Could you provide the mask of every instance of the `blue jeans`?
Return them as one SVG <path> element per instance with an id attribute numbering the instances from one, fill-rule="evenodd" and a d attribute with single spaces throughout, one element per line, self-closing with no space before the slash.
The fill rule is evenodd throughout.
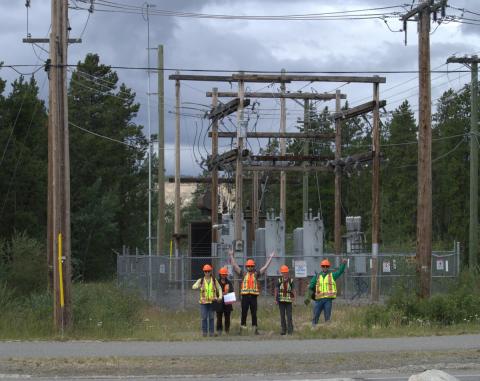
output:
<path id="1" fill-rule="evenodd" d="M 323 309 L 325 320 L 326 322 L 330 320 L 331 316 L 333 299 L 331 298 L 321 298 L 323 299 L 316 300 L 314 305 L 313 314 L 313 319 L 312 324 L 314 325 L 318 324 L 318 321 L 322 311 Z"/>
<path id="2" fill-rule="evenodd" d="M 208 331 L 212 336 L 214 333 L 214 313 L 213 304 L 209 303 L 211 304 L 202 304 L 200 305 L 201 309 L 201 323 L 202 333 L 206 335 Z"/>

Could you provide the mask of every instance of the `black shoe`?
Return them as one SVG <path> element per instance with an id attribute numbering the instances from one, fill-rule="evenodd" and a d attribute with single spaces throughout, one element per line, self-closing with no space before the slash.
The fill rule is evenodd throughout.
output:
<path id="1" fill-rule="evenodd" d="M 286 332 L 281 332 L 281 335 L 286 335 Z"/>

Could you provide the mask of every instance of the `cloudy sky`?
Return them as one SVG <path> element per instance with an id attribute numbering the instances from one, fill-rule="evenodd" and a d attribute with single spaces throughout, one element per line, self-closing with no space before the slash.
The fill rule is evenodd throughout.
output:
<path id="1" fill-rule="evenodd" d="M 415 111 L 418 97 L 418 81 L 415 73 L 385 73 L 389 71 L 415 71 L 418 67 L 416 22 L 408 24 L 408 45 L 404 46 L 404 34 L 396 32 L 403 27 L 392 12 L 405 12 L 402 8 L 393 8 L 411 1 L 379 0 L 288 1 L 284 0 L 150 0 L 150 46 L 164 45 L 165 67 L 187 73 L 186 69 L 279 71 L 283 68 L 290 72 L 300 71 L 325 72 L 335 71 L 380 73 L 388 82 L 380 87 L 381 98 L 387 100 L 387 110 L 393 110 L 405 99 L 409 99 Z M 74 64 L 91 52 L 99 54 L 102 62 L 114 66 L 147 67 L 147 22 L 138 7 L 145 7 L 145 1 L 110 0 L 95 4 L 95 11 L 91 15 L 85 10 L 70 10 L 71 37 L 83 37 L 83 43 L 69 46 L 69 63 Z M 462 17 L 468 24 L 451 21 L 440 24 L 432 23 L 431 46 L 431 68 L 441 70 L 460 70 L 460 65 L 445 65 L 446 58 L 453 55 L 480 54 L 480 25 L 472 20 L 480 20 L 480 4 L 476 1 L 450 0 L 447 15 Z M 198 173 L 196 162 L 206 155 L 210 145 L 205 136 L 208 124 L 201 116 L 210 100 L 204 96 L 216 84 L 203 82 L 182 82 L 182 165 L 182 174 L 187 175 Z M 45 61 L 48 53 L 21 42 L 27 33 L 27 13 L 24 0 L 4 1 L 0 1 L 0 60 L 7 64 L 37 64 Z M 165 16 L 166 11 L 216 15 L 259 16 L 302 15 L 330 12 L 342 12 L 388 6 L 392 8 L 369 11 L 380 15 L 389 14 L 388 18 L 345 20 L 264 20 L 204 18 Z M 343 84 L 296 83 L 287 85 L 288 91 L 333 91 L 340 86 L 352 106 L 369 100 L 372 93 L 371 85 Z M 136 92 L 141 109 L 137 122 L 147 126 L 147 74 L 145 70 L 129 70 L 117 69 L 121 80 Z M 28 32 L 34 37 L 47 37 L 50 24 L 50 0 L 32 0 L 28 15 Z M 174 117 L 172 113 L 175 103 L 173 82 L 168 80 L 169 70 L 166 74 L 165 100 L 166 120 L 166 167 L 168 175 L 173 173 Z M 279 131 L 279 102 L 260 100 L 258 125 L 253 114 L 248 127 Z M 469 73 L 432 73 L 432 94 L 434 101 L 448 88 L 460 89 L 469 79 Z M 292 131 L 303 110 L 294 101 L 287 101 L 288 128 Z M 154 133 L 157 128 L 157 96 L 150 95 L 151 128 Z M 248 90 L 276 91 L 279 86 L 272 84 L 249 84 Z M 5 67 L 0 72 L 0 77 L 12 81 L 18 74 Z M 44 73 L 42 69 L 36 76 L 45 97 L 47 92 Z M 88 9 L 90 0 L 71 0 L 70 5 Z M 157 92 L 157 75 L 151 74 L 151 93 Z M 218 83 L 220 91 L 237 90 L 228 84 Z M 235 117 L 221 128 L 234 130 Z M 151 66 L 156 66 L 156 51 L 151 50 Z M 227 150 L 230 146 L 230 140 L 220 143 Z M 458 10 L 465 7 L 474 14 Z M 333 107 L 331 103 L 318 104 Z M 26 73 L 30 70 L 21 68 Z"/>

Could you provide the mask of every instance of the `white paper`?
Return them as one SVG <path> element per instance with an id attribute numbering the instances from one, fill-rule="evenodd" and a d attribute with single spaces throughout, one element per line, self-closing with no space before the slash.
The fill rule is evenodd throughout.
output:
<path id="1" fill-rule="evenodd" d="M 236 300 L 236 296 L 234 292 L 232 292 L 224 295 L 224 303 L 227 304 L 233 304 Z"/>

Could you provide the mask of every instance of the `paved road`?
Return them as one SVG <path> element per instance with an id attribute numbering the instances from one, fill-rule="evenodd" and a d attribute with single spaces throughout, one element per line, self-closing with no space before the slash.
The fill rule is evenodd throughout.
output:
<path id="1" fill-rule="evenodd" d="M 130 357 L 167 356 L 251 355 L 277 355 L 293 353 L 302 354 L 352 353 L 365 352 L 395 352 L 459 350 L 480 349 L 480 334 L 474 335 L 444 336 L 370 339 L 298 340 L 259 340 L 251 341 L 243 340 L 235 341 L 216 339 L 191 342 L 106 342 L 84 341 L 56 342 L 0 342 L 0 358 L 59 357 L 90 357 L 121 356 Z"/>
<path id="2" fill-rule="evenodd" d="M 215 377 L 189 377 L 185 378 L 181 377 L 165 377 L 160 375 L 144 377 L 126 377 L 122 376 L 118 377 L 73 377 L 67 378 L 59 377 L 55 377 L 55 381 L 87 381 L 91 380 L 112 381 L 150 381 L 154 380 L 163 381 L 192 381 L 192 379 L 203 381 L 257 381 L 261 380 L 274 381 L 284 381 L 288 380 L 293 381 L 408 381 L 409 375 L 402 375 L 384 376 L 376 374 L 377 375 L 367 375 L 351 377 L 337 376 L 321 376 L 317 377 L 314 375 L 301 376 L 269 377 L 262 376 L 261 378 L 255 376 L 227 378 L 214 376 Z M 18 375 L 13 377 L 3 376 L 0 372 L 0 380 L 5 381 L 16 381 L 24 379 L 31 381 L 42 381 L 51 380 L 51 377 L 27 377 Z M 454 372 L 449 374 L 456 377 L 460 381 L 478 381 L 480 378 L 480 374 L 463 374 Z"/>

